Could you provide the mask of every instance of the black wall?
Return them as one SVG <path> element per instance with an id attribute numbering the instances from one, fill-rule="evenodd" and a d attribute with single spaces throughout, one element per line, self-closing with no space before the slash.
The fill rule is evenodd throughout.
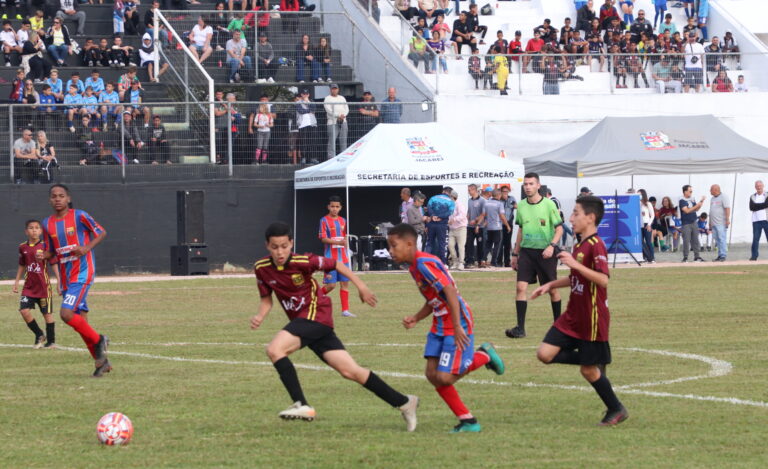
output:
<path id="1" fill-rule="evenodd" d="M 107 275 L 118 273 L 151 272 L 170 272 L 170 246 L 176 242 L 176 190 L 205 190 L 205 233 L 209 251 L 209 261 L 214 268 L 228 262 L 241 266 L 250 266 L 256 258 L 265 255 L 263 233 L 268 223 L 277 219 L 291 223 L 293 219 L 293 181 L 196 181 L 135 184 L 71 184 L 70 188 L 74 206 L 90 213 L 108 232 L 107 238 L 96 250 L 98 274 Z M 33 185 L 20 186 L 4 185 L 0 187 L 0 268 L 2 278 L 13 278 L 17 268 L 17 245 L 24 241 L 24 222 L 30 218 L 42 219 L 51 214 L 47 186 Z"/>

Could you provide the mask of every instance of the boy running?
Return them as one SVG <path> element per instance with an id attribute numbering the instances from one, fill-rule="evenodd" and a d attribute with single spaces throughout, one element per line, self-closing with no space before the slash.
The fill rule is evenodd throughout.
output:
<path id="1" fill-rule="evenodd" d="M 469 306 L 459 294 L 455 282 L 440 259 L 417 249 L 417 233 L 411 225 L 401 223 L 388 231 L 389 250 L 394 262 L 411 264 L 409 270 L 426 301 L 417 314 L 403 318 L 403 324 L 406 329 L 412 328 L 421 320 L 433 313 L 433 324 L 428 334 L 424 355 L 427 361 L 425 375 L 440 396 L 459 419 L 459 423 L 450 433 L 481 431 L 481 426 L 462 401 L 453 385 L 464 376 L 480 367 L 485 366 L 500 375 L 504 373 L 504 364 L 492 345 L 486 341 L 474 352 L 473 314 Z"/>
<path id="2" fill-rule="evenodd" d="M 372 306 L 376 305 L 377 299 L 364 283 L 342 262 L 312 254 L 300 255 L 292 253 L 293 241 L 291 229 L 287 224 L 278 222 L 270 225 L 265 232 L 266 244 L 269 255 L 257 261 L 254 267 L 261 299 L 258 314 L 251 319 L 251 329 L 258 329 L 272 308 L 272 292 L 276 296 L 290 321 L 268 344 L 266 351 L 294 404 L 278 414 L 283 419 L 314 420 L 316 414 L 305 398 L 295 369 L 288 356 L 305 346 L 310 348 L 317 356 L 345 378 L 357 382 L 393 407 L 399 408 L 406 423 L 407 431 L 413 432 L 417 426 L 416 410 L 419 400 L 416 396 L 402 394 L 392 388 L 373 372 L 358 365 L 345 348 L 334 332 L 331 301 L 312 277 L 313 273 L 319 270 L 326 272 L 336 269 L 356 286 L 362 301 Z"/>
<path id="3" fill-rule="evenodd" d="M 569 277 L 551 281 L 537 288 L 531 295 L 532 300 L 555 289 L 570 286 L 571 292 L 565 313 L 561 315 L 547 333 L 537 351 L 537 358 L 545 364 L 558 363 L 579 365 L 582 376 L 590 383 L 607 407 L 607 412 L 599 425 L 603 426 L 619 424 L 628 418 L 628 412 L 618 399 L 605 373 L 605 366 L 611 362 L 611 354 L 608 339 L 610 317 L 607 305 L 607 287 L 609 279 L 609 272 L 606 247 L 603 241 L 597 234 L 597 228 L 604 213 L 604 206 L 600 197 L 584 196 L 577 199 L 570 219 L 575 233 L 580 236 L 581 241 L 573 247 L 573 254 L 562 251 L 557 255 L 558 259 L 571 269 Z"/>
<path id="4" fill-rule="evenodd" d="M 13 289 L 13 293 L 18 293 L 20 280 L 24 276 L 24 281 L 20 303 L 20 313 L 29 328 L 35 335 L 35 340 L 33 348 L 38 349 L 42 347 L 55 348 L 55 323 L 51 313 L 52 293 L 48 273 L 48 261 L 38 261 L 36 255 L 38 251 L 43 252 L 46 246 L 42 243 L 42 226 L 38 220 L 28 220 L 26 224 L 25 234 L 28 240 L 19 246 L 19 265 Z M 44 335 L 30 311 L 38 306 L 45 320 L 46 326 L 46 331 Z M 53 269 L 56 276 L 58 281 L 58 272 Z"/>
<path id="5" fill-rule="evenodd" d="M 321 219 L 318 236 L 325 247 L 323 256 L 342 263 L 350 269 L 350 261 L 348 255 L 348 242 L 346 224 L 346 220 L 338 215 L 342 208 L 340 196 L 330 196 L 327 208 L 329 213 Z M 323 281 L 324 285 L 322 289 L 327 296 L 335 287 L 337 282 L 341 282 L 340 297 L 343 317 L 357 317 L 349 309 L 349 279 L 338 271 L 334 270 L 326 273 Z"/>
<path id="6" fill-rule="evenodd" d="M 63 299 L 60 312 L 62 320 L 80 334 L 95 362 L 93 377 L 101 377 L 112 369 L 107 356 L 108 337 L 97 333 L 89 324 L 87 320 L 88 307 L 86 300 L 88 292 L 95 276 L 95 257 L 92 251 L 106 236 L 106 232 L 86 211 L 70 209 L 71 200 L 68 188 L 62 184 L 53 184 L 49 192 L 49 201 L 55 213 L 43 221 L 43 229 L 46 251 L 35 252 L 38 260 L 55 259 L 59 266 L 62 293 Z"/>

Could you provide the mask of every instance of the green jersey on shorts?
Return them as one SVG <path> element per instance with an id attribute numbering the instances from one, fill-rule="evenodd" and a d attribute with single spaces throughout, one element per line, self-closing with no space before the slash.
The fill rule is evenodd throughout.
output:
<path id="1" fill-rule="evenodd" d="M 549 246 L 554 236 L 555 228 L 563 222 L 555 203 L 546 197 L 543 197 L 538 203 L 534 204 L 529 203 L 527 198 L 523 199 L 518 205 L 518 210 L 515 223 L 519 226 L 523 233 L 522 237 L 521 248 L 544 249 Z"/>

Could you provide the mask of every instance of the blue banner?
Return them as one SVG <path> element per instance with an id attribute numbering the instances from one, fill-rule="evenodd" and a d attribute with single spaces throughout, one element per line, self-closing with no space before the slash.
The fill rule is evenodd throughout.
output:
<path id="1" fill-rule="evenodd" d="M 609 256 L 615 253 L 617 262 L 627 262 L 631 260 L 628 253 L 633 254 L 638 260 L 642 260 L 642 246 L 641 229 L 642 223 L 640 209 L 640 196 L 636 194 L 600 196 L 604 203 L 605 211 L 601 222 L 598 228 L 598 234 L 606 244 Z M 613 245 L 617 237 L 623 244 Z"/>

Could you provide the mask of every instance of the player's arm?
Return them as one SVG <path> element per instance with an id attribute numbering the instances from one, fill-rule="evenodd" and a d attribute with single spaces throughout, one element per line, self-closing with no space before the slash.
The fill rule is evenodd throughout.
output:
<path id="1" fill-rule="evenodd" d="M 517 233 L 516 240 L 511 258 L 511 265 L 513 270 L 517 270 L 519 253 L 521 248 L 521 244 L 523 236 L 523 230 L 521 225 Z"/>
<path id="2" fill-rule="evenodd" d="M 272 295 L 271 293 L 266 296 L 262 296 L 260 301 L 258 310 L 258 314 L 254 316 L 251 320 L 251 329 L 258 329 L 270 311 L 273 304 Z"/>
<path id="3" fill-rule="evenodd" d="M 331 238 L 325 237 L 321 237 L 320 240 L 323 244 L 336 245 L 345 245 L 347 241 L 343 240 L 335 240 Z"/>
<path id="4" fill-rule="evenodd" d="M 502 220 L 503 224 L 507 230 L 512 231 L 512 229 L 508 222 L 506 218 L 506 214 L 504 209 L 502 205 L 500 212 L 500 219 Z"/>
<path id="5" fill-rule="evenodd" d="M 569 252 L 561 251 L 557 257 L 562 263 L 572 269 L 577 271 L 589 281 L 596 284 L 598 287 L 607 288 L 609 280 L 609 276 L 605 273 L 594 270 L 577 261 Z"/>
<path id="6" fill-rule="evenodd" d="M 461 325 L 460 308 L 457 289 L 451 284 L 446 284 L 442 290 L 445 295 L 447 301 L 446 301 L 454 329 L 454 339 L 459 350 L 463 350 L 469 343 L 469 338 Z"/>
<path id="7" fill-rule="evenodd" d="M 96 235 L 87 245 L 83 246 L 76 246 L 72 251 L 73 254 L 78 257 L 82 257 L 94 248 L 103 241 L 107 234 L 106 231 L 102 231 Z"/>
<path id="8" fill-rule="evenodd" d="M 361 301 L 373 307 L 377 305 L 377 300 L 376 296 L 368 287 L 357 275 L 353 273 L 351 269 L 341 262 L 337 260 L 335 270 L 340 274 L 348 278 L 355 286 L 358 290 Z"/>
<path id="9" fill-rule="evenodd" d="M 535 289 L 530 296 L 530 300 L 533 300 L 542 295 L 548 293 L 553 289 L 562 288 L 570 285 L 570 277 L 562 277 L 558 279 L 547 283 Z"/>
<path id="10" fill-rule="evenodd" d="M 48 268 L 52 271 L 57 283 L 56 284 L 57 293 L 60 297 L 62 294 L 61 285 L 62 287 L 62 285 L 59 273 L 59 269 L 51 264 L 48 264 Z"/>
<path id="11" fill-rule="evenodd" d="M 14 284 L 12 289 L 13 293 L 18 293 L 18 287 L 21 279 L 25 271 L 26 270 L 24 266 L 20 265 L 19 264 L 17 271 Z"/>
<path id="12" fill-rule="evenodd" d="M 403 320 L 403 326 L 407 329 L 413 328 L 417 323 L 427 317 L 432 313 L 433 309 L 428 302 L 425 302 L 421 309 L 414 315 L 410 316 L 406 316 Z"/>

